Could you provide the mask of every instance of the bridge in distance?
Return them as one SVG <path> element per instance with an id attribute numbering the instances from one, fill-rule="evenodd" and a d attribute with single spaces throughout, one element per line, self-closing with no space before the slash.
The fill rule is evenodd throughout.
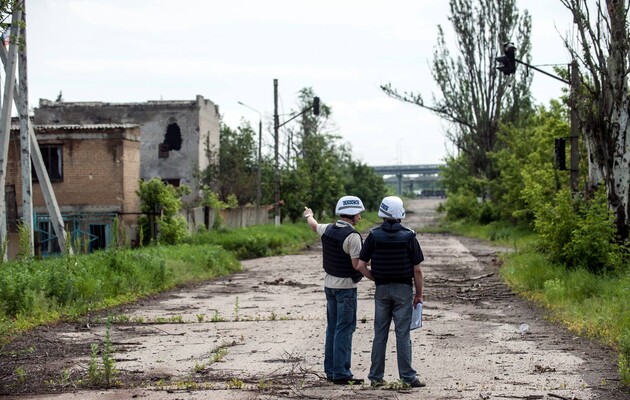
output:
<path id="1" fill-rule="evenodd" d="M 437 192 L 443 195 L 443 190 L 441 184 L 440 168 L 445 164 L 419 164 L 417 165 L 399 165 L 377 166 L 372 166 L 373 170 L 378 174 L 382 175 L 386 184 L 393 185 L 396 189 L 399 196 L 404 192 L 408 193 Z"/>

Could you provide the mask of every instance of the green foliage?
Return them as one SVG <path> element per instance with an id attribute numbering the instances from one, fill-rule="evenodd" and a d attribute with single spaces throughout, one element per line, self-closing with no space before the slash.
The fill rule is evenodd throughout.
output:
<path id="1" fill-rule="evenodd" d="M 540 107 L 536 110 L 536 114 L 530 118 L 527 126 L 502 125 L 499 134 L 505 146 L 489 155 L 500 172 L 496 178 L 489 183 L 491 196 L 498 212 L 498 218 L 519 223 L 529 224 L 533 219 L 533 214 L 527 204 L 523 191 L 533 184 L 546 188 L 548 195 L 561 187 L 560 172 L 555 167 L 554 138 L 567 136 L 569 129 L 566 118 L 566 110 L 556 102 L 551 102 L 550 110 Z"/>
<path id="2" fill-rule="evenodd" d="M 32 256 L 31 251 L 31 232 L 30 227 L 21 222 L 18 223 L 19 249 L 16 258 L 19 260 L 23 260 L 28 258 Z"/>
<path id="3" fill-rule="evenodd" d="M 254 132 L 248 121 L 242 121 L 240 126 L 234 129 L 222 123 L 220 133 L 220 146 L 218 150 L 210 149 L 207 153 L 210 163 L 207 169 L 201 172 L 200 177 L 202 182 L 208 189 L 216 194 L 217 200 L 226 203 L 233 203 L 234 199 L 230 199 L 230 195 L 237 198 L 241 205 L 255 202 L 257 189 L 257 171 L 258 167 L 257 142 L 255 138 L 259 135 Z"/>
<path id="4" fill-rule="evenodd" d="M 620 246 L 617 241 L 614 217 L 608 209 L 604 190 L 600 189 L 593 199 L 587 200 L 576 198 L 567 190 L 562 190 L 557 193 L 553 203 L 532 203 L 536 215 L 535 228 L 540 237 L 539 246 L 542 251 L 549 256 L 552 261 L 575 268 L 585 268 L 594 272 L 611 271 L 621 269 L 624 262 Z"/>
<path id="5" fill-rule="evenodd" d="M 96 342 L 91 345 L 91 355 L 88 370 L 88 380 L 91 385 L 96 386 L 104 386 L 108 387 L 113 385 L 115 377 L 120 373 L 116 368 L 113 356 L 113 346 L 110 333 L 111 329 L 111 319 L 108 318 L 106 326 L 105 339 L 101 350 Z M 100 361 L 98 358 L 99 350 L 101 354 Z"/>
<path id="6" fill-rule="evenodd" d="M 181 197 L 191 192 L 189 187 L 183 186 L 176 188 L 172 185 L 163 183 L 159 178 L 153 178 L 148 181 L 140 181 L 138 193 L 141 203 L 141 211 L 146 214 L 139 218 L 139 223 L 144 233 L 153 231 L 151 226 L 152 218 L 158 226 L 159 238 L 143 237 L 146 242 L 141 243 L 142 245 L 147 244 L 149 240 L 156 240 L 168 244 L 175 244 L 180 242 L 187 234 L 187 226 L 184 218 L 178 214 L 182 206 Z"/>
<path id="7" fill-rule="evenodd" d="M 100 372 L 98 356 L 99 351 L 99 347 L 97 343 L 91 343 L 91 355 L 89 364 L 88 369 L 88 382 L 92 385 L 97 386 L 101 381 L 101 372 Z"/>
<path id="8" fill-rule="evenodd" d="M 215 246 L 191 246 L 186 244 L 174 246 L 152 246 L 131 250 L 105 251 L 76 256 L 76 264 L 69 270 L 66 265 L 65 257 L 59 257 L 27 262 L 12 261 L 4 264 L 0 270 L 0 339 L 19 326 L 27 326 L 58 318 L 60 314 L 76 315 L 102 307 L 136 299 L 146 295 L 168 289 L 187 282 L 208 279 L 239 270 L 240 266 L 235 257 L 223 248 Z"/>
<path id="9" fill-rule="evenodd" d="M 528 249 L 523 251 L 506 256 L 504 260 L 504 265 L 501 270 L 501 274 L 506 281 L 518 292 L 543 292 L 546 282 L 553 281 L 560 279 L 564 276 L 564 270 L 561 266 L 550 264 L 549 259 L 539 252 Z"/>
<path id="10" fill-rule="evenodd" d="M 159 238 L 160 242 L 167 244 L 173 245 L 181 242 L 183 238 L 187 236 L 187 232 L 188 226 L 186 219 L 182 216 L 178 215 L 169 219 L 162 219 L 160 222 L 160 234 Z"/>
<path id="11" fill-rule="evenodd" d="M 453 220 L 478 221 L 479 207 L 476 196 L 471 192 L 460 190 L 462 191 L 455 192 L 449 195 L 445 206 L 447 214 L 446 215 L 447 220 Z"/>
<path id="12" fill-rule="evenodd" d="M 522 251 L 505 257 L 505 262 L 500 273 L 515 290 L 541 302 L 550 309 L 554 316 L 565 323 L 570 329 L 589 336 L 598 337 L 608 344 L 619 346 L 620 354 L 624 351 L 624 335 L 630 331 L 630 319 L 628 298 L 630 291 L 630 275 L 606 274 L 595 274 L 585 268 L 566 269 L 564 265 L 551 262 L 533 246 L 528 246 Z"/>
<path id="13" fill-rule="evenodd" d="M 439 96 L 434 96 L 431 104 L 425 103 L 422 95 L 407 91 L 401 93 L 389 85 L 381 86 L 382 90 L 392 97 L 429 109 L 450 124 L 445 134 L 456 148 L 460 158 L 464 161 L 468 175 L 481 181 L 492 180 L 500 173 L 489 155 L 504 146 L 498 132 L 500 122 L 511 122 L 520 125 L 531 111 L 529 89 L 532 77 L 523 69 L 518 68 L 516 74 L 507 79 L 497 72 L 492 60 L 503 51 L 502 43 L 514 41 L 517 45 L 516 58 L 528 62 L 531 45 L 530 38 L 531 18 L 527 11 L 520 13 L 515 0 L 497 1 L 449 0 L 450 14 L 448 19 L 452 26 L 453 35 L 449 38 L 456 42 L 457 54 L 452 55 L 452 47 L 442 26 L 438 26 L 438 37 L 432 65 L 432 76 L 439 89 Z M 482 191 L 472 191 L 477 197 L 486 198 L 487 188 L 483 186 Z"/>

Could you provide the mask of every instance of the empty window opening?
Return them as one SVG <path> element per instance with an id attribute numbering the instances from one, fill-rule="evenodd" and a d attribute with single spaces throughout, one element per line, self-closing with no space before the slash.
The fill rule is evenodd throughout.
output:
<path id="1" fill-rule="evenodd" d="M 63 149 L 61 145 L 42 145 L 40 148 L 43 162 L 51 182 L 58 182 L 63 181 Z M 34 167 L 32 167 L 32 175 L 33 181 L 37 182 L 38 180 L 36 172 Z"/>
<path id="2" fill-rule="evenodd" d="M 93 252 L 97 250 L 106 249 L 107 245 L 107 225 L 103 224 L 90 224 L 89 227 L 90 242 L 89 245 L 89 252 Z"/>
<path id="3" fill-rule="evenodd" d="M 60 247 L 58 243 L 57 237 L 54 232 L 52 225 L 49 221 L 43 221 L 39 222 L 38 221 L 37 230 L 35 233 L 35 238 L 36 246 L 39 250 L 39 255 L 44 256 L 51 254 L 56 254 L 60 253 Z"/>
<path id="4" fill-rule="evenodd" d="M 177 123 L 171 122 L 167 127 L 164 143 L 168 145 L 169 150 L 177 150 L 177 151 L 181 150 L 182 140 L 181 130 Z"/>

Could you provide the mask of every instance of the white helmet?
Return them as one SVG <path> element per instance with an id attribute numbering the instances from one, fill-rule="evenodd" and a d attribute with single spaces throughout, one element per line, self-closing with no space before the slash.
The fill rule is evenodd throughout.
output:
<path id="1" fill-rule="evenodd" d="M 382 218 L 395 219 L 401 219 L 405 218 L 405 211 L 403 207 L 403 201 L 399 197 L 395 196 L 388 196 L 383 199 L 380 205 L 378 213 L 378 217 Z"/>
<path id="2" fill-rule="evenodd" d="M 337 215 L 351 215 L 353 216 L 365 211 L 362 201 L 358 197 L 354 196 L 344 196 L 338 200 L 335 211 Z"/>

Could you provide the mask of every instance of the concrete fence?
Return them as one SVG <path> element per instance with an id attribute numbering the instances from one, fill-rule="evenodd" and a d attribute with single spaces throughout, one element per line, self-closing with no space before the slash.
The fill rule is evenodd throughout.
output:
<path id="1" fill-rule="evenodd" d="M 238 228 L 256 225 L 269 224 L 274 223 L 274 219 L 268 212 L 274 208 L 272 206 L 265 205 L 261 206 L 246 206 L 219 210 L 206 207 L 197 207 L 186 211 L 184 215 L 188 223 L 190 233 L 198 231 L 202 226 L 210 230 L 214 225 L 220 217 L 220 225 L 231 228 Z"/>

